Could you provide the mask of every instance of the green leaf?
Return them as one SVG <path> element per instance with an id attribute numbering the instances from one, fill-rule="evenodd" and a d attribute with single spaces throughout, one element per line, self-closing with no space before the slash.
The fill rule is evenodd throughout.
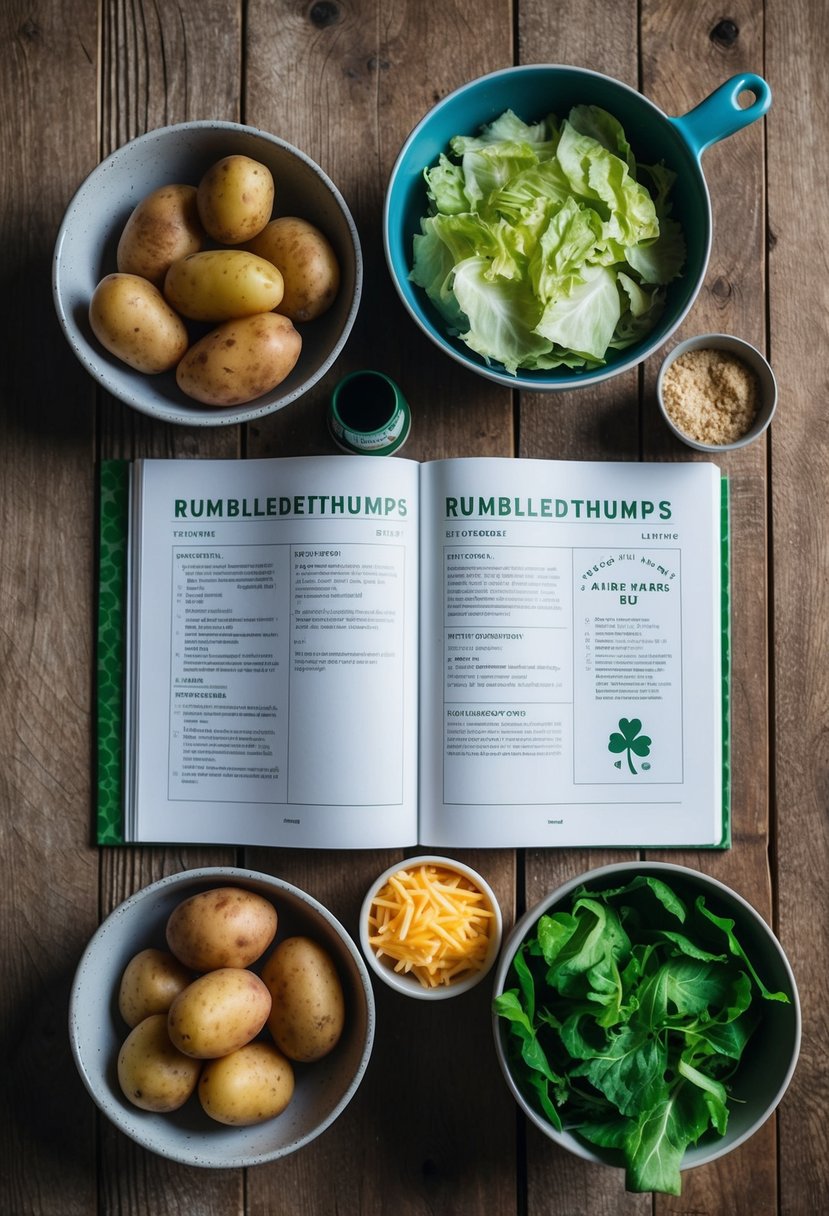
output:
<path id="1" fill-rule="evenodd" d="M 428 196 L 437 210 L 446 215 L 460 214 L 470 209 L 470 202 L 464 191 L 464 176 L 460 166 L 452 163 L 446 155 L 442 153 L 436 166 L 424 172 Z"/>
<path id="2" fill-rule="evenodd" d="M 699 946 L 684 934 L 662 929 L 657 936 L 661 938 L 675 946 L 677 950 L 688 957 L 704 961 L 723 962 L 727 956 L 721 953 L 714 953 Z"/>
<path id="3" fill-rule="evenodd" d="M 569 114 L 569 123 L 579 134 L 588 136 L 599 142 L 609 152 L 614 154 L 625 162 L 631 175 L 635 174 L 636 168 L 635 160 L 623 129 L 617 119 L 598 106 L 577 105 L 572 108 Z"/>
<path id="4" fill-rule="evenodd" d="M 511 1023 L 511 1029 L 522 1038 L 534 1037 L 535 1033 L 530 1014 L 523 1008 L 518 998 L 518 993 L 512 989 L 502 993 L 495 998 L 493 1003 L 495 1012 L 501 1017 Z"/>
<path id="5" fill-rule="evenodd" d="M 409 278 L 423 289 L 446 323 L 450 333 L 456 333 L 467 325 L 452 289 L 455 260 L 449 247 L 439 235 L 434 220 L 428 218 L 421 221 L 422 232 L 413 238 L 414 262 Z"/>
<path id="6" fill-rule="evenodd" d="M 465 195 L 469 200 L 473 211 L 482 209 L 487 204 L 490 197 L 519 173 L 535 165 L 538 160 L 537 153 L 531 144 L 521 141 L 500 140 L 488 142 L 482 142 L 476 147 L 467 144 L 462 153 L 462 169 Z"/>
<path id="7" fill-rule="evenodd" d="M 674 1195 L 681 1194 L 680 1166 L 689 1139 L 675 1093 L 644 1110 L 625 1139 L 625 1152 L 628 1162 L 626 1177 L 626 1188 L 633 1192 L 657 1191 Z"/>
<path id="8" fill-rule="evenodd" d="M 679 1073 L 699 1089 L 710 1114 L 712 1124 L 720 1135 L 724 1135 L 727 1129 L 728 1113 L 726 1102 L 726 1091 L 723 1085 L 687 1063 L 684 1057 L 679 1059 L 678 1068 Z"/>
<path id="9" fill-rule="evenodd" d="M 679 276 L 686 259 L 687 251 L 684 236 L 680 225 L 673 219 L 661 219 L 660 224 L 660 234 L 655 240 L 628 247 L 624 252 L 625 260 L 630 268 L 638 275 L 642 283 L 649 285 L 666 285 Z"/>
<path id="10" fill-rule="evenodd" d="M 468 346 L 487 360 L 498 360 L 513 374 L 528 356 L 539 358 L 551 352 L 552 342 L 536 331 L 539 314 L 539 305 L 526 282 L 502 277 L 490 278 L 490 262 L 486 256 L 470 256 L 456 263 L 452 285 L 459 307 L 468 320 L 468 328 L 461 336 Z"/>
<path id="11" fill-rule="evenodd" d="M 707 909 L 703 895 L 696 899 L 696 906 L 699 912 L 720 929 L 725 934 L 730 952 L 744 962 L 764 999 L 777 1001 L 790 1004 L 788 995 L 782 991 L 771 992 L 764 984 L 733 933 L 734 923 L 732 919 L 718 917 Z"/>
<path id="12" fill-rule="evenodd" d="M 667 1001 L 672 1003 L 678 1013 L 696 1015 L 723 1005 L 731 989 L 730 974 L 725 967 L 700 960 L 674 960 L 666 966 L 667 987 L 666 992 Z"/>
<path id="13" fill-rule="evenodd" d="M 626 957 L 630 948 L 630 942 L 614 909 L 588 897 L 581 897 L 574 902 L 574 914 L 577 920 L 577 927 L 552 961 L 547 974 L 547 982 L 562 992 L 578 993 L 585 991 L 584 974 L 599 965 L 610 971 L 618 960 Z"/>
<path id="14" fill-rule="evenodd" d="M 604 357 L 621 314 L 621 305 L 614 272 L 603 266 L 583 265 L 578 279 L 572 279 L 568 290 L 552 297 L 546 305 L 535 327 L 535 332 L 559 347 L 573 351 L 581 357 L 598 360 Z"/>
<path id="15" fill-rule="evenodd" d="M 585 1060 L 594 1058 L 597 1052 L 597 1044 L 594 1039 L 588 1037 L 590 1029 L 593 1024 L 592 1018 L 585 1015 L 584 1010 L 577 1010 L 561 1024 L 559 1032 L 562 1044 L 573 1059 Z M 600 1037 L 599 1044 L 604 1044 L 604 1038 Z"/>
<path id="16" fill-rule="evenodd" d="M 556 156 L 577 198 L 592 202 L 608 226 L 609 235 L 617 236 L 627 246 L 658 236 L 659 226 L 653 201 L 648 191 L 631 176 L 627 164 L 589 135 L 580 134 L 572 123 L 565 119 L 563 123 Z"/>
<path id="17" fill-rule="evenodd" d="M 617 902 L 623 897 L 633 897 L 638 892 L 651 893 L 658 901 L 662 908 L 681 922 L 686 921 L 687 911 L 686 906 L 682 900 L 667 883 L 655 877 L 640 875 L 621 887 L 603 890 L 600 898 Z"/>
<path id="18" fill-rule="evenodd" d="M 520 986 L 521 995 L 528 1018 L 532 1021 L 535 1015 L 535 980 L 523 949 L 519 949 L 513 960 L 513 969 Z"/>
<path id="19" fill-rule="evenodd" d="M 623 1117 L 617 1116 L 600 1122 L 585 1121 L 568 1125 L 568 1130 L 577 1131 L 579 1135 L 591 1143 L 600 1147 L 618 1150 L 624 1150 L 631 1128 L 631 1122 Z"/>
<path id="20" fill-rule="evenodd" d="M 659 1102 L 666 1089 L 664 1078 L 667 1056 L 665 1041 L 659 1036 L 650 1035 L 644 1028 L 624 1026 L 611 1036 L 601 1051 L 571 1069 L 571 1076 L 585 1077 L 624 1115 L 636 1115 L 643 1106 L 650 1107 Z"/>
<path id="21" fill-rule="evenodd" d="M 739 1061 L 750 1037 L 756 1028 L 758 1021 L 757 1017 L 744 1015 L 724 1022 L 715 1021 L 689 1028 L 686 1032 L 686 1041 L 698 1057 L 704 1054 L 726 1058 L 733 1063 Z"/>
<path id="22" fill-rule="evenodd" d="M 559 207 L 553 209 L 528 262 L 528 271 L 534 294 L 541 301 L 547 304 L 557 299 L 565 300 L 582 280 L 582 269 L 591 259 L 592 251 L 601 237 L 601 225 L 594 212 L 580 206 L 569 196 Z"/>
<path id="23" fill-rule="evenodd" d="M 579 921 L 573 914 L 560 912 L 549 915 L 544 915 L 539 920 L 537 930 L 537 939 L 544 959 L 548 964 L 552 963 L 559 953 L 570 940 L 579 927 Z"/>
<path id="24" fill-rule="evenodd" d="M 500 218 L 514 227 L 519 240 L 524 240 L 524 251 L 529 259 L 534 250 L 534 246 L 549 219 L 551 212 L 562 206 L 571 197 L 569 185 L 556 160 L 546 160 L 538 163 L 522 171 L 490 196 L 487 214 L 492 218 Z"/>
<path id="25" fill-rule="evenodd" d="M 540 1073 L 536 1072 L 526 1078 L 531 1089 L 535 1094 L 538 1102 L 544 1114 L 555 1129 L 561 1131 L 563 1126 L 561 1117 L 550 1095 L 548 1083 Z"/>
<path id="26" fill-rule="evenodd" d="M 524 1040 L 522 1046 L 522 1058 L 529 1069 L 540 1074 L 548 1081 L 553 1082 L 562 1080 L 551 1068 L 546 1054 L 537 1037 L 533 1036 Z"/>
<path id="27" fill-rule="evenodd" d="M 639 733 L 642 725 L 640 719 L 629 719 L 622 718 L 619 722 L 619 727 L 622 734 L 629 744 Z"/>

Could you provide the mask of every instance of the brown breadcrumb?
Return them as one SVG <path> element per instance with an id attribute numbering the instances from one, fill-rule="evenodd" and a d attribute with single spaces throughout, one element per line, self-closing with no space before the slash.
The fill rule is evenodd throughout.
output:
<path id="1" fill-rule="evenodd" d="M 757 374 L 739 358 L 729 352 L 701 348 L 685 352 L 669 366 L 663 378 L 663 400 L 667 414 L 676 426 L 691 439 L 701 443 L 720 445 L 736 441 L 749 430 L 755 419 L 761 399 Z"/>

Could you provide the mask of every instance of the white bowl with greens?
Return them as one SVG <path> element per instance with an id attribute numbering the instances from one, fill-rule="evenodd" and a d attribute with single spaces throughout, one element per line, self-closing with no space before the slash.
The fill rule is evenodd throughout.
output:
<path id="1" fill-rule="evenodd" d="M 563 885 L 521 917 L 504 947 L 494 981 L 493 1029 L 498 1060 L 509 1089 L 529 1120 L 555 1143 L 590 1161 L 625 1169 L 628 1191 L 681 1194 L 681 1170 L 711 1162 L 746 1141 L 770 1116 L 786 1092 L 797 1062 L 802 1026 L 796 981 L 782 947 L 760 914 L 734 890 L 698 871 L 670 863 L 634 862 L 602 866 Z"/>

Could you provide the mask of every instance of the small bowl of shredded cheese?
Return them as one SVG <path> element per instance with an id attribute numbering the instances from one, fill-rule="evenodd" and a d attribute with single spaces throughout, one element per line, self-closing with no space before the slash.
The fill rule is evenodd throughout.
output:
<path id="1" fill-rule="evenodd" d="M 660 408 L 668 426 L 677 438 L 694 449 L 706 452 L 725 451 L 743 447 L 759 437 L 768 427 L 776 409 L 778 388 L 770 364 L 755 347 L 741 339 L 725 334 L 708 334 L 686 340 L 675 347 L 662 363 L 657 382 L 657 394 Z"/>
<path id="2" fill-rule="evenodd" d="M 503 928 L 501 909 L 491 888 L 479 873 L 460 861 L 435 855 L 424 855 L 408 859 L 386 869 L 371 886 L 364 899 L 360 919 L 360 943 L 370 967 L 389 987 L 414 998 L 441 999 L 457 995 L 477 985 L 490 971 L 500 951 Z"/>

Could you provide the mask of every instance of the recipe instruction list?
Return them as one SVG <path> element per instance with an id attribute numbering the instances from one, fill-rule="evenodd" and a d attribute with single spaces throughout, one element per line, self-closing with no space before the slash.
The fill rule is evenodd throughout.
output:
<path id="1" fill-rule="evenodd" d="M 525 802 L 543 804 L 554 801 L 551 791 L 571 786 L 669 784 L 683 781 L 681 581 L 679 549 L 449 546 L 445 548 L 444 796 L 446 802 L 514 803 L 518 787 Z"/>
<path id="2" fill-rule="evenodd" d="M 169 798 L 331 805 L 399 803 L 402 798 L 399 765 L 403 681 L 404 549 L 393 544 L 345 543 L 333 545 L 223 544 L 208 552 L 173 548 Z M 370 708 L 373 765 L 354 764 L 368 725 L 360 706 Z"/>
<path id="3" fill-rule="evenodd" d="M 173 548 L 169 797 L 329 805 L 400 803 L 402 794 L 399 760 L 403 727 L 404 549 L 390 544 L 349 543 L 330 546 L 285 544 L 221 545 L 207 553 Z M 456 546 L 444 550 L 443 758 L 445 802 L 514 803 L 517 787 L 527 803 L 550 803 L 552 787 L 683 782 L 680 556 L 679 550 Z M 371 763 L 355 762 L 370 731 Z"/>

